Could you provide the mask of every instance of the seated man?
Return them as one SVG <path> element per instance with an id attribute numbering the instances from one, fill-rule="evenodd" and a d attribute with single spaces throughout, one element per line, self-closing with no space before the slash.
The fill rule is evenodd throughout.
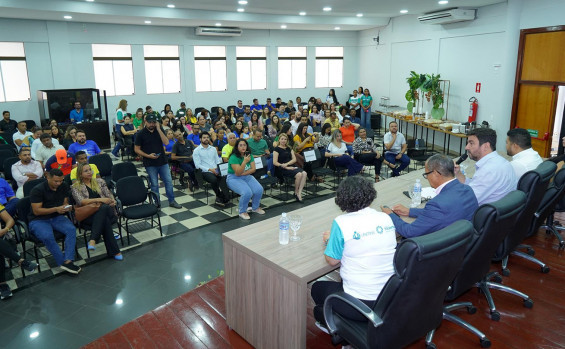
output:
<path id="1" fill-rule="evenodd" d="M 281 104 L 276 113 L 276 114 L 279 118 L 281 122 L 283 122 L 287 120 L 289 118 L 289 114 L 285 111 L 285 106 L 282 104 Z"/>
<path id="2" fill-rule="evenodd" d="M 16 196 L 11 186 L 4 178 L 0 178 L 0 203 L 5 209 L 13 218 L 16 212 L 16 205 L 19 200 Z"/>
<path id="3" fill-rule="evenodd" d="M 33 160 L 31 157 L 30 149 L 25 147 L 19 151 L 19 159 L 21 160 L 13 164 L 11 169 L 13 178 L 15 179 L 18 185 L 18 188 L 16 192 L 16 197 L 20 199 L 24 197 L 23 188 L 24 184 L 28 181 L 37 179 L 43 176 L 43 167 L 40 162 Z"/>
<path id="4" fill-rule="evenodd" d="M 349 117 L 352 123 L 361 124 L 361 120 L 360 117 L 357 116 L 357 114 L 356 110 L 352 108 L 350 111 L 349 115 L 350 115 Z"/>
<path id="5" fill-rule="evenodd" d="M 253 105 L 250 106 L 250 111 L 254 111 L 261 112 L 263 108 L 259 103 L 258 105 L 258 100 L 259 99 L 255 98 L 253 100 Z M 247 112 L 247 108 L 245 108 L 245 110 L 244 114 L 248 114 Z M 247 122 L 250 120 L 244 120 Z"/>
<path id="6" fill-rule="evenodd" d="M 401 162 L 400 166 L 397 167 L 392 170 L 392 177 L 400 176 L 400 172 L 408 166 L 410 162 L 410 158 L 405 154 L 407 150 L 407 146 L 406 141 L 402 133 L 398 133 L 398 125 L 395 121 L 389 122 L 389 132 L 386 133 L 383 140 L 385 148 L 385 158 L 389 163 L 393 164 L 397 161 Z"/>
<path id="7" fill-rule="evenodd" d="M 268 144 L 263 138 L 263 133 L 259 130 L 255 130 L 252 137 L 247 140 L 249 150 L 252 156 L 255 158 L 264 156 L 267 160 L 267 165 L 268 171 L 272 174 L 274 174 L 274 168 L 272 160 L 272 156 L 269 150 Z"/>
<path id="8" fill-rule="evenodd" d="M 521 178 L 523 174 L 538 167 L 543 161 L 539 154 L 532 147 L 531 140 L 531 136 L 526 129 L 518 128 L 510 130 L 507 134 L 506 145 L 507 155 L 512 156 L 512 161 L 510 162 L 515 172 L 517 181 Z"/>
<path id="9" fill-rule="evenodd" d="M 79 151 L 75 154 L 76 164 L 77 165 L 83 163 L 88 163 L 88 158 L 85 152 L 83 151 Z M 99 178 L 101 178 L 99 171 L 96 165 L 94 164 L 89 164 L 94 177 Z M 76 174 L 77 172 L 77 166 L 73 167 L 70 173 L 70 178 L 73 183 L 77 178 Z"/>
<path id="10" fill-rule="evenodd" d="M 28 137 L 27 138 L 23 140 L 22 146 L 26 146 L 30 147 L 31 151 L 32 158 L 35 158 L 36 153 L 35 152 L 35 151 L 40 143 L 41 143 L 39 139 L 43 133 L 43 131 L 40 127 L 34 126 L 31 131 L 32 132 L 32 136 Z M 36 146 L 35 147 L 32 145 L 36 144 Z"/>
<path id="11" fill-rule="evenodd" d="M 64 149 L 64 147 L 60 145 L 57 139 L 53 139 L 49 134 L 45 133 L 41 135 L 39 140 L 40 144 L 37 148 L 34 159 L 39 161 L 43 166 L 50 157 L 54 156 L 56 151 L 60 149 Z M 35 144 L 38 142 L 34 142 L 34 146 Z"/>
<path id="12" fill-rule="evenodd" d="M 49 172 L 54 169 L 58 169 L 61 170 L 64 176 L 71 174 L 72 169 L 76 167 L 76 162 L 74 154 L 68 152 L 64 149 L 58 149 L 54 156 L 50 157 L 47 161 L 45 165 L 45 171 Z"/>
<path id="13" fill-rule="evenodd" d="M 81 107 L 81 102 L 77 100 L 74 104 L 74 109 L 70 111 L 70 115 L 69 115 L 71 123 L 79 123 L 83 122 L 84 116 L 84 111 Z"/>
<path id="14" fill-rule="evenodd" d="M 408 208 L 401 205 L 395 205 L 392 210 L 387 207 L 381 207 L 382 211 L 390 215 L 397 232 L 403 237 L 408 238 L 424 235 L 440 230 L 461 219 L 471 220 L 478 206 L 477 200 L 472 189 L 468 186 L 459 182 L 455 177 L 454 170 L 454 164 L 452 160 L 446 156 L 441 154 L 436 154 L 428 159 L 425 164 L 425 170 L 424 177 L 427 178 L 431 186 L 436 189 L 436 196 L 431 200 L 427 202 L 424 208 Z M 407 223 L 398 216 L 407 216 L 417 218 L 411 223 Z"/>
<path id="15" fill-rule="evenodd" d="M 12 136 L 13 141 L 17 148 L 18 153 L 24 144 L 24 140 L 28 138 L 29 136 L 33 136 L 31 132 L 27 131 L 27 125 L 25 121 L 19 121 L 17 125 L 17 130 Z"/>
<path id="16" fill-rule="evenodd" d="M 479 128 L 470 131 L 467 135 L 467 144 L 465 148 L 470 158 L 476 162 L 475 167 L 476 169 L 472 179 L 467 178 L 461 173 L 459 165 L 455 165 L 455 174 L 459 181 L 469 185 L 473 190 L 478 201 L 479 205 L 496 201 L 502 198 L 517 188 L 517 180 L 515 172 L 511 164 L 496 152 L 496 141 L 497 137 L 495 129 Z"/>
<path id="17" fill-rule="evenodd" d="M 235 107 L 234 111 L 236 115 L 239 114 L 243 114 L 244 112 L 243 103 L 242 105 L 242 100 L 238 100 L 237 102 L 237 106 Z"/>
<path id="18" fill-rule="evenodd" d="M 230 157 L 236 142 L 236 137 L 234 133 L 229 133 L 227 136 L 228 145 L 227 143 L 222 149 L 222 153 L 221 155 L 223 162 L 228 162 L 229 158 Z"/>
<path id="19" fill-rule="evenodd" d="M 64 181 L 64 176 L 60 169 L 53 169 L 47 175 L 47 181 L 33 188 L 30 195 L 31 207 L 31 211 L 29 215 L 29 231 L 45 244 L 45 246 L 53 256 L 57 264 L 64 270 L 73 274 L 77 274 L 81 271 L 80 267 L 74 265 L 76 238 L 76 229 L 72 222 L 67 218 L 66 213 L 70 211 L 72 206 L 68 205 L 69 187 Z M 54 230 L 61 233 L 65 236 L 65 248 L 64 255 L 55 239 Z"/>
<path id="20" fill-rule="evenodd" d="M 187 142 L 191 144 L 191 146 L 195 149 L 199 144 L 200 146 L 200 126 L 198 123 L 192 126 L 192 133 L 188 135 L 187 136 Z"/>
<path id="21" fill-rule="evenodd" d="M 298 111 L 294 113 L 292 120 L 290 120 L 290 122 L 292 130 L 293 135 L 297 135 L 296 134 L 298 127 L 298 126 L 301 122 L 302 114 Z"/>
<path id="22" fill-rule="evenodd" d="M 179 129 L 174 132 L 174 136 L 177 141 L 173 146 L 171 154 L 171 159 L 179 162 L 179 166 L 183 171 L 187 173 L 189 177 L 188 184 L 189 189 L 193 191 L 195 187 L 197 188 L 198 186 L 195 175 L 195 169 L 193 163 L 193 148 L 192 144 L 188 141 L 184 139 L 183 134 Z M 181 176 L 181 184 L 183 179 Z M 200 146 L 200 139 L 198 143 Z"/>
<path id="23" fill-rule="evenodd" d="M 210 135 L 206 132 L 200 133 L 201 143 L 194 151 L 193 156 L 194 163 L 196 168 L 202 170 L 203 179 L 210 184 L 216 196 L 215 204 L 223 206 L 229 201 L 229 190 L 226 181 L 219 172 L 217 167 L 218 161 L 218 157 L 215 148 L 210 145 Z M 231 133 L 233 137 L 233 142 L 235 145 L 235 135 Z"/>
<path id="24" fill-rule="evenodd" d="M 88 157 L 99 154 L 102 152 L 95 142 L 91 140 L 87 140 L 86 137 L 85 131 L 80 129 L 76 131 L 76 142 L 70 145 L 68 151 L 71 153 L 75 154 L 79 151 L 85 151 Z"/>

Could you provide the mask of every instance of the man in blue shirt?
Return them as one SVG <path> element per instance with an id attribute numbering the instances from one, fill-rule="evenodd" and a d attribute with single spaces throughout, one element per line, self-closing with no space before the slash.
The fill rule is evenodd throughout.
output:
<path id="1" fill-rule="evenodd" d="M 74 104 L 74 108 L 70 113 L 70 119 L 71 123 L 79 123 L 83 121 L 84 115 L 84 111 L 85 110 L 81 109 L 81 105 L 80 101 L 76 101 Z"/>
<path id="2" fill-rule="evenodd" d="M 242 100 L 238 100 L 237 103 L 237 105 L 234 110 L 236 115 L 239 114 L 240 114 L 244 113 L 244 109 L 242 104 Z"/>
<path id="3" fill-rule="evenodd" d="M 251 120 L 251 111 L 249 106 L 246 106 L 244 110 L 243 116 L 244 118 L 244 122 L 247 123 Z M 253 101 L 257 101 L 256 99 Z"/>
<path id="4" fill-rule="evenodd" d="M 285 106 L 283 105 L 281 105 L 276 113 L 276 114 L 279 118 L 280 122 L 282 123 L 288 119 L 289 118 L 289 114 L 285 111 Z"/>
<path id="5" fill-rule="evenodd" d="M 250 106 L 250 110 L 252 111 L 257 110 L 259 112 L 261 112 L 263 108 L 259 103 L 258 105 L 258 99 L 254 98 L 256 99 L 253 99 L 253 105 Z"/>
<path id="6" fill-rule="evenodd" d="M 514 169 L 510 163 L 496 152 L 496 142 L 497 138 L 496 131 L 492 129 L 483 128 L 479 128 L 470 131 L 468 134 L 466 150 L 470 158 L 476 162 L 475 166 L 476 170 L 472 178 L 466 178 L 464 174 L 460 171 L 460 166 L 455 164 L 455 174 L 458 180 L 462 183 L 468 184 L 473 190 L 480 205 L 496 201 L 502 198 L 517 188 L 517 180 Z"/>
<path id="7" fill-rule="evenodd" d="M 85 131 L 80 129 L 76 131 L 76 142 L 69 146 L 68 152 L 75 154 L 77 152 L 82 150 L 86 153 L 88 157 L 101 153 L 101 151 L 97 144 L 94 141 L 86 139 Z"/>
<path id="8" fill-rule="evenodd" d="M 194 150 L 201 142 L 200 137 L 200 124 L 196 123 L 198 124 L 196 124 L 192 126 L 192 132 L 194 133 L 189 134 L 186 139 L 192 144 Z"/>
<path id="9" fill-rule="evenodd" d="M 264 110 L 264 108 L 268 108 L 270 112 L 276 109 L 276 108 L 271 102 L 271 98 L 267 98 L 266 103 L 263 108 Z"/>

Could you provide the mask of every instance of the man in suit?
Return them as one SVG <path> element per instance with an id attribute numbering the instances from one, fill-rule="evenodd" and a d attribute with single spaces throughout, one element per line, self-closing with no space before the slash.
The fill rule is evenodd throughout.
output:
<path id="1" fill-rule="evenodd" d="M 436 154 L 428 159 L 425 165 L 425 169 L 424 178 L 427 178 L 430 184 L 436 191 L 436 196 L 431 200 L 427 202 L 424 208 L 408 208 L 402 205 L 395 205 L 392 210 L 387 207 L 381 207 L 382 211 L 390 215 L 397 232 L 403 237 L 408 238 L 424 235 L 437 231 L 448 226 L 458 220 L 462 219 L 471 220 L 478 206 L 478 201 L 471 187 L 462 183 L 455 178 L 453 161 L 444 155 Z M 417 218 L 411 223 L 407 223 L 400 218 L 400 216 L 407 216 Z"/>

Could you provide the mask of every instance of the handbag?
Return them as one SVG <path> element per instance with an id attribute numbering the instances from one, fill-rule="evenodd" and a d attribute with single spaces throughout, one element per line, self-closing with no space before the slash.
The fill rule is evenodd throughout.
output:
<path id="1" fill-rule="evenodd" d="M 78 222 L 80 222 L 96 213 L 98 211 L 99 207 L 99 206 L 92 204 L 87 204 L 89 205 L 79 206 L 75 206 L 75 217 Z"/>

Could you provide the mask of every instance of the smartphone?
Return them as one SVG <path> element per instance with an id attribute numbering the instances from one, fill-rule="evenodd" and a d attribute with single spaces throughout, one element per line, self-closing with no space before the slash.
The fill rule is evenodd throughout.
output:
<path id="1" fill-rule="evenodd" d="M 158 157 L 162 154 L 160 153 L 159 153 L 154 154 Z"/>
<path id="2" fill-rule="evenodd" d="M 244 156 L 249 156 L 250 154 L 249 150 L 248 152 L 247 150 L 244 154 Z"/>
<path id="3" fill-rule="evenodd" d="M 63 208 L 66 209 L 72 208 L 72 205 L 67 205 Z"/>

